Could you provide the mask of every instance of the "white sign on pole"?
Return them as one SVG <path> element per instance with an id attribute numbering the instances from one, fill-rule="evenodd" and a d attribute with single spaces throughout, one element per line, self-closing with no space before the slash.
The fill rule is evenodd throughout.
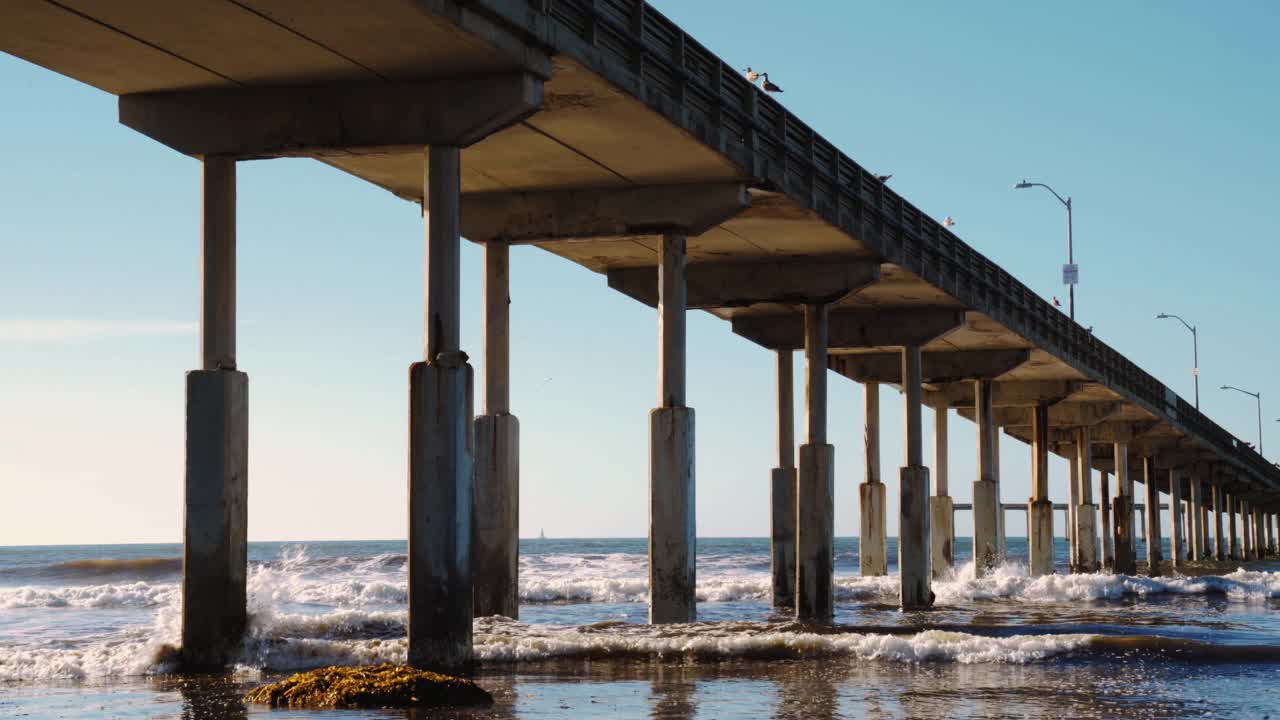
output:
<path id="1" fill-rule="evenodd" d="M 1074 285 L 1079 283 L 1079 269 L 1077 264 L 1071 263 L 1073 264 L 1064 264 L 1062 269 L 1063 275 L 1063 284 L 1068 285 Z"/>

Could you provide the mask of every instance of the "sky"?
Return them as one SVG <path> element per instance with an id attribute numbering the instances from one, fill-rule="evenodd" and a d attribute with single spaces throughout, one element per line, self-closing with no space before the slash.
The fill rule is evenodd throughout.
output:
<path id="1" fill-rule="evenodd" d="M 1191 336 L 1180 324 L 1153 316 L 1176 312 L 1200 328 L 1201 409 L 1243 440 L 1257 438 L 1255 400 L 1221 387 L 1222 383 L 1262 392 L 1267 458 L 1280 458 L 1276 269 L 1280 266 L 1275 198 L 1280 186 L 1280 54 L 1273 43 L 1280 5 L 1256 2 L 1074 3 L 1069 9 L 1044 3 L 856 2 L 734 0 L 658 1 L 654 5 L 729 63 L 768 71 L 787 107 L 864 167 L 893 175 L 892 187 L 934 217 L 953 216 L 958 235 L 1043 295 L 1064 297 L 1065 212 L 1048 192 L 1011 190 L 1021 178 L 1044 182 L 1074 199 L 1079 321 L 1189 400 L 1192 396 Z M 118 124 L 113 96 L 0 53 L 0 485 L 0 545 L 181 541 L 184 372 L 197 367 L 200 165 Z M 407 368 L 421 353 L 423 228 L 416 206 L 313 160 L 241 162 L 238 187 L 239 365 L 250 376 L 250 540 L 388 539 L 406 536 Z M 521 424 L 521 536 L 643 537 L 647 530 L 647 414 L 656 403 L 656 313 L 608 288 L 603 277 L 533 247 L 512 249 L 512 407 Z M 697 412 L 697 529 L 700 536 L 765 536 L 769 526 L 769 472 L 775 461 L 773 354 L 733 335 L 725 322 L 695 311 L 688 321 L 688 402 Z M 861 386 L 831 377 L 829 435 L 836 448 L 836 533 L 857 535 L 857 484 L 861 482 Z M 463 346 L 480 368 L 481 251 L 463 244 Z M 900 394 L 883 388 L 883 470 L 889 484 L 889 534 L 896 533 L 896 469 L 902 458 Z M 970 422 L 950 422 L 950 479 L 956 502 L 970 501 L 976 439 Z M 1024 502 L 1029 494 L 1030 451 L 1007 436 L 1000 447 L 1004 502 Z M 1051 498 L 1066 501 L 1066 463 L 1051 461 Z M 1021 534 L 1022 519 L 1009 515 L 1010 534 Z M 968 514 L 959 515 L 957 533 L 969 533 Z"/>

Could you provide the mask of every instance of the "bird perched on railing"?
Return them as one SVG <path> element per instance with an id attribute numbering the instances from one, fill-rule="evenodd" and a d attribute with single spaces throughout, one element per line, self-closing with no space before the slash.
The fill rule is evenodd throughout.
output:
<path id="1" fill-rule="evenodd" d="M 742 71 L 746 79 L 751 83 L 755 84 L 759 78 L 760 74 L 752 69 L 749 65 Z"/>
<path id="2" fill-rule="evenodd" d="M 886 183 L 892 178 L 892 174 L 885 174 L 883 175 L 878 175 L 876 176 L 879 182 Z"/>
<path id="3" fill-rule="evenodd" d="M 765 91 L 771 93 L 782 93 L 783 91 L 779 86 L 771 82 L 769 79 L 768 73 L 760 73 L 760 78 L 764 81 L 762 86 Z"/>
<path id="4" fill-rule="evenodd" d="M 946 216 L 943 221 L 943 226 L 949 228 L 953 227 L 957 224 L 950 216 Z"/>

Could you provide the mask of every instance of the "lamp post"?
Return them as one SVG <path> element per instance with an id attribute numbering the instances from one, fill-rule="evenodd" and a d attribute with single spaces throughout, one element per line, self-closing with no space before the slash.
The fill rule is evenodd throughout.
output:
<path id="1" fill-rule="evenodd" d="M 1025 189 L 1035 187 L 1043 187 L 1054 195 L 1065 207 L 1067 211 L 1068 248 L 1068 262 L 1064 270 L 1064 284 L 1068 284 L 1069 296 L 1069 316 L 1074 322 L 1074 287 L 1078 280 L 1078 270 L 1075 266 L 1073 256 L 1072 219 L 1072 202 L 1070 197 L 1064 198 L 1060 195 L 1047 184 L 1036 182 L 1029 182 L 1025 179 L 1014 185 L 1014 189 Z"/>
<path id="2" fill-rule="evenodd" d="M 1263 450 L 1262 439 L 1261 404 L 1260 396 L 1260 392 L 1252 392 L 1236 387 L 1228 385 L 1223 385 L 1220 389 L 1227 390 L 1234 390 L 1250 396 L 1254 397 L 1257 402 L 1258 412 L 1258 452 L 1261 456 Z"/>
<path id="3" fill-rule="evenodd" d="M 1198 335 L 1196 327 L 1186 322 L 1183 318 L 1174 314 L 1161 313 L 1156 316 L 1156 319 L 1175 319 L 1182 323 L 1191 333 L 1193 338 L 1193 371 L 1195 399 L 1195 404 L 1198 411 L 1199 408 L 1199 391 L 1198 342 Z"/>

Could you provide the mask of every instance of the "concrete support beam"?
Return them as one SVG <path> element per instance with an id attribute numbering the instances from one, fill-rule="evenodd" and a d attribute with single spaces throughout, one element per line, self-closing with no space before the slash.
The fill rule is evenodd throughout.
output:
<path id="1" fill-rule="evenodd" d="M 900 590 L 901 605 L 905 609 L 929 607 L 933 602 L 930 565 L 931 541 L 929 507 L 929 469 L 923 465 L 922 393 L 922 361 L 920 345 L 909 345 L 903 348 L 903 372 L 905 463 L 900 473 L 900 517 L 899 550 Z"/>
<path id="2" fill-rule="evenodd" d="M 834 447 L 827 443 L 827 384 L 828 308 L 824 305 L 806 305 L 804 314 L 805 326 L 807 441 L 801 446 L 796 499 L 797 503 L 796 540 L 797 549 L 796 618 L 802 620 L 829 620 L 834 613 L 833 579 L 834 553 Z"/>
<path id="3" fill-rule="evenodd" d="M 1035 407 L 1032 436 L 1032 495 L 1028 504 L 1029 550 L 1029 570 L 1032 577 L 1053 573 L 1053 506 L 1049 499 L 1048 454 L 1048 405 L 1042 404 Z"/>
<path id="4" fill-rule="evenodd" d="M 975 381 L 977 436 L 977 478 L 973 484 L 973 545 L 975 576 L 980 577 L 996 567 L 1002 559 L 1002 515 L 996 471 L 996 462 L 998 455 L 998 430 L 994 423 L 991 402 L 992 380 Z"/>
<path id="5" fill-rule="evenodd" d="M 1078 478 L 1078 504 L 1075 510 L 1075 534 L 1077 546 L 1076 569 L 1080 572 L 1096 572 L 1099 568 L 1097 545 L 1097 507 L 1093 504 L 1092 485 L 1092 443 L 1089 427 L 1077 428 L 1076 459 Z"/>
<path id="6" fill-rule="evenodd" d="M 1117 442 L 1114 446 L 1113 456 L 1117 485 L 1113 514 L 1114 530 L 1114 571 L 1118 574 L 1136 575 L 1136 557 L 1134 535 L 1134 491 L 1133 480 L 1129 473 L 1128 448 L 1127 443 Z"/>
<path id="7" fill-rule="evenodd" d="M 1107 570 L 1114 570 L 1115 548 L 1112 527 L 1112 504 L 1110 490 L 1109 473 L 1102 471 L 1099 479 L 1100 489 L 1100 514 L 1102 553 L 1101 563 L 1103 568 Z"/>
<path id="8" fill-rule="evenodd" d="M 747 306 L 758 303 L 790 303 L 823 304 L 833 302 L 875 283 L 880 278 L 880 262 L 862 259 L 793 258 L 795 259 L 742 262 L 711 262 L 692 265 L 688 267 L 688 304 L 690 308 L 705 309 Z M 609 269 L 607 277 L 610 287 L 651 306 L 656 303 L 656 279 L 654 267 Z M 728 218 L 717 214 L 720 221 Z"/>
<path id="9" fill-rule="evenodd" d="M 992 389 L 992 406 L 996 408 L 1011 407 L 1031 407 L 1039 405 L 1049 406 L 1060 402 L 1080 390 L 1083 384 L 1077 381 L 1046 380 L 1042 381 L 1005 381 L 994 383 Z M 925 392 L 925 401 L 932 407 L 975 408 L 975 388 L 972 383 L 962 382 L 945 385 L 941 389 Z M 996 424 L 1005 425 L 997 416 Z"/>
<path id="10" fill-rule="evenodd" d="M 458 216 L 460 181 L 459 148 L 437 145 L 429 149 L 425 186 L 429 207 L 426 236 L 425 360 L 410 367 L 408 602 L 408 661 L 414 666 L 436 670 L 464 670 L 471 664 L 473 604 L 471 553 L 471 524 L 474 494 L 470 421 L 474 376 L 460 345 L 460 238 Z"/>
<path id="11" fill-rule="evenodd" d="M 880 389 L 877 383 L 866 383 L 863 390 L 864 442 L 864 456 L 865 480 L 859 487 L 860 511 L 860 528 L 859 549 L 860 571 L 862 576 L 883 576 L 887 574 L 887 511 L 885 487 L 882 481 L 880 450 Z"/>
<path id="12" fill-rule="evenodd" d="M 246 625 L 248 376 L 236 370 L 236 166 L 233 160 L 211 156 L 202 163 L 203 196 L 201 286 L 200 369 L 186 375 L 185 462 L 181 652 L 184 669 L 219 669 L 235 660 Z"/>
<path id="13" fill-rule="evenodd" d="M 224 155 L 241 159 L 311 154 L 318 151 L 435 146 L 466 147 L 535 113 L 542 106 L 543 79 L 521 72 L 488 75 L 457 75 L 438 79 L 227 88 L 144 93 L 119 97 L 119 122 L 182 153 L 195 156 Z"/>
<path id="14" fill-rule="evenodd" d="M 483 319 L 483 345 L 485 360 L 485 413 L 474 420 L 475 452 L 472 521 L 472 563 L 474 614 L 481 617 L 496 615 L 517 619 L 519 606 L 518 583 L 519 526 L 519 420 L 510 413 L 510 346 L 509 245 L 495 240 L 484 248 Z"/>
<path id="15" fill-rule="evenodd" d="M 1225 495 L 1225 502 L 1229 528 L 1229 537 L 1228 560 L 1243 560 L 1241 549 L 1240 538 L 1238 531 L 1236 515 L 1239 508 L 1239 500 L 1230 494 Z"/>
<path id="16" fill-rule="evenodd" d="M 778 351 L 776 360 L 777 420 L 777 467 L 773 468 L 771 480 L 771 565 L 773 607 L 795 608 L 796 555 L 796 492 L 797 476 L 795 464 L 793 377 L 793 353 L 789 351 Z"/>
<path id="17" fill-rule="evenodd" d="M 1146 545 L 1146 557 L 1148 565 L 1148 574 L 1153 577 L 1160 575 L 1160 565 L 1162 558 L 1158 489 L 1161 483 L 1159 476 L 1162 472 L 1156 468 L 1154 457 L 1144 456 L 1143 460 L 1144 480 L 1146 495 L 1145 539 Z"/>
<path id="18" fill-rule="evenodd" d="M 692 622 L 696 616 L 695 510 L 695 421 L 693 409 L 686 407 L 686 236 L 671 231 L 661 237 L 658 318 L 659 365 L 658 380 L 659 407 L 650 413 L 650 450 L 649 621 L 654 624 Z"/>
<path id="19" fill-rule="evenodd" d="M 1061 402 L 1050 406 L 1048 422 L 1051 428 L 1071 428 L 1063 434 L 1062 441 L 1073 444 L 1075 428 L 1095 425 L 1104 421 L 1113 416 L 1123 406 L 1118 402 Z M 1032 423 L 1032 409 L 1028 407 L 1002 407 L 997 409 L 997 422 L 1006 427 L 1029 427 Z M 1051 441 L 1060 439 L 1051 435 Z"/>
<path id="20" fill-rule="evenodd" d="M 1241 523 L 1242 547 L 1242 560 L 1247 561 L 1255 559 L 1253 548 L 1253 536 L 1249 505 L 1245 500 L 1239 500 L 1238 505 Z"/>
<path id="21" fill-rule="evenodd" d="M 923 353 L 922 370 L 923 382 L 932 384 L 995 378 L 1019 367 L 1029 360 L 1030 352 L 1026 350 L 976 350 L 972 351 L 931 351 Z M 870 382 L 894 384 L 902 384 L 900 353 L 878 352 L 839 355 L 832 357 L 832 369 L 857 382 Z"/>
<path id="22" fill-rule="evenodd" d="M 948 575 L 954 564 L 954 520 L 953 501 L 949 495 L 948 480 L 948 409 L 940 409 L 934 412 L 934 461 L 933 466 L 934 496 L 930 498 L 931 570 L 934 579 Z"/>
<path id="23" fill-rule="evenodd" d="M 1184 516 L 1181 494 L 1181 473 L 1175 470 L 1169 472 L 1169 481 L 1171 541 L 1171 560 L 1174 573 L 1182 570 L 1184 566 L 1184 532 L 1183 528 Z"/>
<path id="24" fill-rule="evenodd" d="M 1204 505 L 1202 493 L 1202 486 L 1199 473 L 1194 473 L 1188 476 L 1189 483 L 1191 530 L 1191 537 L 1190 548 L 1192 561 L 1203 561 L 1205 557 L 1205 544 Z"/>
<path id="25" fill-rule="evenodd" d="M 903 346 L 911 345 L 922 346 L 964 326 L 966 313 L 962 310 L 888 308 L 871 310 L 844 310 L 829 313 L 828 347 L 834 349 L 849 349 Z M 773 349 L 802 349 L 804 339 L 804 326 L 800 317 L 793 314 L 770 314 L 766 315 L 741 315 L 733 318 L 732 327 L 734 332 L 765 347 Z"/>
<path id="26" fill-rule="evenodd" d="M 1214 560 L 1223 561 L 1228 560 L 1229 545 L 1224 534 L 1224 530 L 1222 514 L 1224 507 L 1224 494 L 1218 484 L 1212 484 L 1211 489 L 1214 532 L 1215 541 L 1214 546 Z"/>

